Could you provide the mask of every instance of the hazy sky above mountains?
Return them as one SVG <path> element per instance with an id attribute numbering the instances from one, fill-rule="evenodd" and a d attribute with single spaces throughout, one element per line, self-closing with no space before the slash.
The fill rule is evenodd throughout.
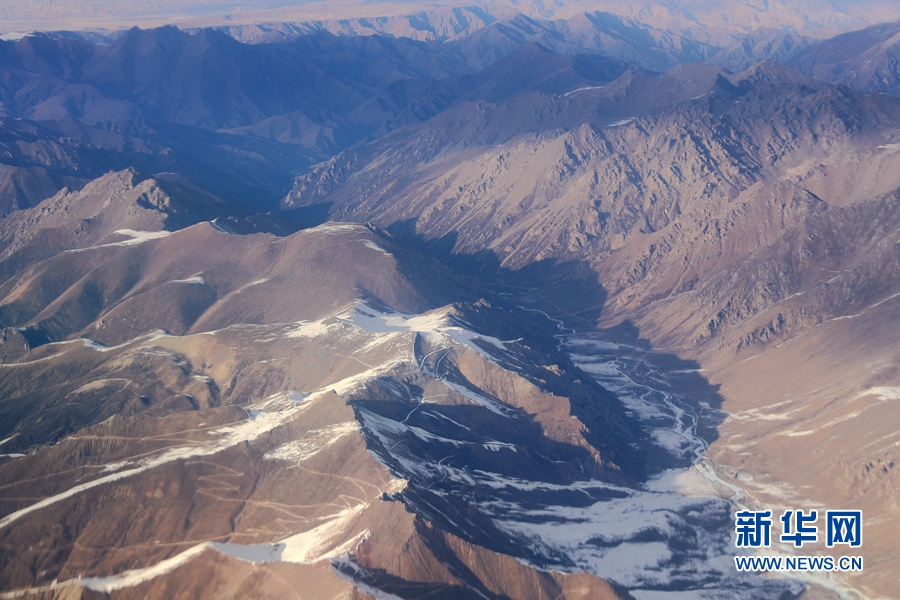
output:
<path id="1" fill-rule="evenodd" d="M 825 37 L 877 23 L 900 20 L 900 3 L 893 0 L 709 0 L 702 1 L 656 0 L 631 1 L 617 0 L 406 0 L 328 0 L 171 0 L 7 0 L 0 5 L 0 33 L 66 29 L 119 29 L 134 26 L 151 27 L 169 24 L 191 27 L 268 22 L 405 15 L 419 11 L 447 10 L 455 6 L 480 6 L 499 18 L 514 11 L 541 18 L 567 18 L 582 12 L 599 10 L 616 14 L 664 30 L 683 31 L 694 28 L 706 28 L 745 31 L 766 27 L 786 28 L 812 37 Z"/>

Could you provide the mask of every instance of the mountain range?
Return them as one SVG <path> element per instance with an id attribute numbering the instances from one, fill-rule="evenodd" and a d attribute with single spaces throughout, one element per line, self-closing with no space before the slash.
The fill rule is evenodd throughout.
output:
<path id="1" fill-rule="evenodd" d="M 900 107 L 893 68 L 894 7 L 712 3 L 689 13 L 678 4 L 581 3 L 438 8 L 411 15 L 411 4 L 315 19 L 252 20 L 208 28 L 131 29 L 101 38 L 72 32 L 40 33 L 0 44 L 0 594 L 53 598 L 294 597 L 335 598 L 837 598 L 897 596 L 897 495 L 898 299 L 900 295 Z M 866 517 L 863 549 L 803 548 L 802 553 L 863 554 L 865 571 L 778 577 L 735 571 L 735 509 L 860 509 Z"/>

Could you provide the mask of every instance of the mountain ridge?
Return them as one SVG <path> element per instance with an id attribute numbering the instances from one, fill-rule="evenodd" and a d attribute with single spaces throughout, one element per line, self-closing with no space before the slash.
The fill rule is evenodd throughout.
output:
<path id="1" fill-rule="evenodd" d="M 298 587 L 318 597 L 606 598 L 674 594 L 745 597 L 885 596 L 896 593 L 897 533 L 871 524 L 895 521 L 897 388 L 900 99 L 818 79 L 787 66 L 797 56 L 831 61 L 889 49 L 870 29 L 823 41 L 766 27 L 754 8 L 718 3 L 737 11 L 727 32 L 708 14 L 691 25 L 676 7 L 637 5 L 628 16 L 536 5 L 531 16 L 456 12 L 326 26 L 412 29 L 429 41 L 263 26 L 234 34 L 260 37 L 251 46 L 218 31 L 131 30 L 102 45 L 61 33 L 0 43 L 0 127 L 0 436 L 0 582 L 5 592 L 119 598 L 283 594 Z M 763 510 L 786 506 L 860 508 L 866 513 L 866 572 L 777 579 L 734 571 L 733 512 L 737 506 Z M 844 27 L 812 13 L 801 23 Z"/>

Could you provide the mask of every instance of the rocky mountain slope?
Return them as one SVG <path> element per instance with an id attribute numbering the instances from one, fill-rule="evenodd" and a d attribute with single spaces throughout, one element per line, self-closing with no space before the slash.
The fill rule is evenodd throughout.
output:
<path id="1" fill-rule="evenodd" d="M 620 597 L 608 584 L 593 576 L 544 571 L 515 560 L 566 568 L 572 561 L 552 549 L 523 545 L 516 533 L 500 529 L 461 492 L 473 486 L 486 491 L 504 478 L 534 481 L 534 487 L 511 488 L 506 495 L 528 507 L 548 500 L 559 487 L 582 482 L 589 497 L 606 498 L 610 486 L 634 485 L 651 467 L 633 442 L 643 435 L 626 421 L 615 397 L 585 379 L 519 317 L 481 301 L 451 272 L 363 226 L 332 223 L 291 234 L 234 233 L 224 204 L 177 185 L 124 172 L 111 174 L 75 193 L 62 194 L 7 220 L 3 301 L 4 348 L 2 410 L 4 515 L 0 520 L 3 589 L 59 593 L 96 592 L 115 597 L 188 597 L 204 572 L 204 590 L 239 598 L 250 586 L 280 595 L 301 581 L 316 594 L 401 594 L 405 597 Z M 434 471 L 413 466 L 430 456 L 446 471 L 440 493 L 432 480 Z M 252 563 L 263 570 L 248 580 L 246 570 Z M 470 321 L 493 324 L 478 334 Z M 489 333 L 520 335 L 504 342 Z M 185 224 L 218 213 L 215 221 Z M 112 194 L 101 206 L 100 190 Z M 34 256 L 36 246 L 50 256 Z M 36 244 L 42 237 L 58 244 Z"/>
<path id="2" fill-rule="evenodd" d="M 423 124 L 399 130 L 370 145 L 349 150 L 298 179 L 284 206 L 328 205 L 334 216 L 370 220 L 386 228 L 410 221 L 417 235 L 432 239 L 453 235 L 453 253 L 473 254 L 488 248 L 502 267 L 515 270 L 537 260 L 586 260 L 595 266 L 610 297 L 603 308 L 609 320 L 621 319 L 621 306 L 634 316 L 643 305 L 686 292 L 697 293 L 707 275 L 725 273 L 725 262 L 747 268 L 747 260 L 763 247 L 785 243 L 788 232 L 820 212 L 825 220 L 845 220 L 854 212 L 861 224 L 872 219 L 866 210 L 890 212 L 890 199 L 876 199 L 900 186 L 894 173 L 893 130 L 900 117 L 900 103 L 888 97 L 865 97 L 801 77 L 770 63 L 733 77 L 709 67 L 685 67 L 661 76 L 627 73 L 607 85 L 555 94 L 526 94 L 499 104 L 485 102 L 460 105 Z M 712 332 L 703 332 L 710 320 L 727 327 L 739 304 L 726 301 L 731 307 L 697 315 L 693 330 L 666 327 L 672 339 L 688 346 Z M 759 293 L 775 301 L 802 290 L 785 281 L 783 291 Z M 782 218 L 773 224 L 770 210 L 782 210 Z M 745 237 L 753 222 L 759 223 L 752 238 Z M 710 231 L 710 224 L 720 223 L 718 233 Z M 720 294 L 722 284 L 710 284 Z"/>
<path id="3" fill-rule="evenodd" d="M 680 68 L 661 76 L 628 73 L 607 85 L 552 94 L 521 95 L 507 102 L 462 105 L 422 124 L 399 130 L 369 145 L 349 150 L 298 179 L 285 206 L 324 206 L 338 219 L 365 219 L 432 248 L 435 255 L 481 271 L 497 288 L 558 316 L 571 327 L 611 326 L 627 321 L 657 348 L 697 358 L 728 391 L 738 412 L 777 404 L 805 389 L 830 389 L 804 397 L 796 410 L 808 411 L 838 396 L 842 404 L 892 379 L 886 370 L 875 376 L 866 357 L 885 356 L 892 344 L 872 341 L 862 327 L 857 334 L 830 324 L 862 315 L 890 330 L 888 313 L 898 293 L 898 257 L 896 134 L 900 105 L 892 96 L 863 96 L 807 78 L 770 62 L 736 75 L 697 66 Z M 786 370 L 763 398 L 738 384 L 768 374 L 755 357 L 777 352 L 787 364 L 806 364 L 810 342 L 824 348 L 847 343 L 859 348 L 859 355 L 822 357 L 803 377 Z M 746 422 L 733 420 L 731 439 L 711 451 L 737 473 L 756 463 L 757 476 L 773 477 L 767 467 L 745 457 Z M 824 505 L 831 499 L 857 497 L 852 482 L 871 456 L 860 448 L 849 452 L 839 480 L 849 482 L 838 491 L 823 481 L 814 500 Z M 888 485 L 868 494 L 878 520 L 895 514 Z M 754 444 L 754 451 L 768 457 L 802 451 L 808 439 L 801 435 L 769 450 Z M 892 589 L 887 573 L 869 576 L 871 594 Z M 836 440 L 865 425 L 833 420 Z M 805 479 L 787 467 L 778 470 L 786 482 Z M 892 544 L 890 535 L 876 542 L 882 549 Z M 575 263 L 579 269 L 550 267 Z"/>

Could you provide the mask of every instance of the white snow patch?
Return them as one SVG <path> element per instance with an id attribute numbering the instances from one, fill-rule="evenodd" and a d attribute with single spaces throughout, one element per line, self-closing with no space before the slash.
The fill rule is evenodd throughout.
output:
<path id="1" fill-rule="evenodd" d="M 333 445 L 348 435 L 358 432 L 361 426 L 355 421 L 350 421 L 307 432 L 303 438 L 289 442 L 265 454 L 264 458 L 270 460 L 279 460 L 293 462 L 302 461 L 311 458 L 323 450 Z"/>
<path id="2" fill-rule="evenodd" d="M 100 351 L 108 351 L 110 348 L 100 343 L 88 338 L 81 338 L 83 343 L 85 347 L 91 348 Z"/>
<path id="3" fill-rule="evenodd" d="M 352 583 L 359 591 L 372 597 L 378 600 L 403 600 L 403 598 L 368 585 L 345 573 L 349 570 L 356 574 L 357 578 L 361 579 L 369 574 L 362 571 L 360 567 L 349 559 L 349 556 L 342 556 L 332 561 L 332 567 L 335 574 L 342 580 Z"/>
<path id="4" fill-rule="evenodd" d="M 218 428 L 211 432 L 219 436 L 218 439 L 202 445 L 170 447 L 158 454 L 134 463 L 132 468 L 99 478 L 95 480 L 75 486 L 65 491 L 46 498 L 36 503 L 9 514 L 0 520 L 0 529 L 5 528 L 15 521 L 26 515 L 95 487 L 132 476 L 168 463 L 200 456 L 212 455 L 243 442 L 252 440 L 282 424 L 305 407 L 301 406 L 293 410 L 276 413 L 258 413 L 253 419 Z"/>
<path id="5" fill-rule="evenodd" d="M 787 430 L 789 431 L 778 432 L 774 435 L 778 435 L 788 437 L 802 437 L 810 435 L 817 432 L 809 430 Z"/>
<path id="6" fill-rule="evenodd" d="M 517 453 L 516 447 L 512 444 L 496 441 L 493 440 L 488 442 L 483 443 L 482 446 L 487 449 L 493 451 L 498 452 L 503 449 L 508 449 L 513 451 Z"/>
<path id="7" fill-rule="evenodd" d="M 108 577 L 93 577 L 77 579 L 77 582 L 89 589 L 99 592 L 111 592 L 125 588 L 134 586 L 170 572 L 193 559 L 212 547 L 210 543 L 202 543 L 187 550 L 175 556 L 149 567 L 125 571 L 117 575 Z"/>
<path id="8" fill-rule="evenodd" d="M 280 557 L 283 562 L 306 563 L 317 561 L 326 558 L 333 558 L 347 553 L 355 549 L 363 539 L 369 535 L 368 529 L 362 530 L 348 538 L 349 533 L 368 504 L 361 503 L 328 517 L 326 522 L 311 530 L 288 537 L 279 543 L 284 546 Z"/>
<path id="9" fill-rule="evenodd" d="M 417 427 L 398 422 L 361 408 L 359 412 L 360 419 L 365 427 L 374 432 L 385 445 L 390 448 L 398 442 L 401 436 L 408 432 L 423 441 L 443 443 L 457 446 L 466 445 L 462 442 L 436 435 Z M 393 435 L 386 435 L 388 432 Z"/>
<path id="10" fill-rule="evenodd" d="M 292 390 L 275 393 L 247 407 L 252 410 L 267 412 L 275 412 L 293 408 L 304 403 L 308 399 L 309 395 L 299 391 Z"/>
<path id="11" fill-rule="evenodd" d="M 176 280 L 172 280 L 167 283 L 181 283 L 186 284 L 205 285 L 205 281 L 200 275 L 202 274 L 198 274 L 186 279 Z"/>
<path id="12" fill-rule="evenodd" d="M 479 339 L 505 351 L 505 347 L 502 341 L 495 337 L 482 335 L 462 327 L 450 313 L 450 308 L 446 307 L 415 315 L 399 313 L 385 313 L 371 307 L 362 301 L 357 301 L 349 313 L 336 317 L 339 321 L 355 325 L 366 331 L 377 333 L 412 332 L 423 334 L 433 334 L 451 340 L 457 344 L 469 347 L 488 359 L 493 360 L 475 341 Z"/>
<path id="13" fill-rule="evenodd" d="M 471 431 L 471 428 L 464 425 L 438 412 L 431 412 L 426 415 L 431 416 L 438 417 L 442 419 L 446 420 L 461 428 L 466 430 Z"/>
<path id="14" fill-rule="evenodd" d="M 236 232 L 229 227 L 218 222 L 218 218 L 208 222 L 216 231 L 230 235 L 236 235 Z"/>
<path id="15" fill-rule="evenodd" d="M 872 395 L 877 396 L 880 401 L 896 400 L 900 399 L 900 387 L 886 386 L 879 386 L 877 387 L 870 388 L 859 393 L 854 399 Z"/>
<path id="16" fill-rule="evenodd" d="M 307 403 L 319 398 L 332 391 L 341 396 L 345 396 L 350 392 L 358 388 L 364 383 L 369 380 L 379 376 L 384 372 L 388 371 L 399 365 L 401 361 L 391 361 L 366 370 L 355 375 L 350 376 L 344 379 L 326 386 L 310 394 L 307 398 Z"/>
<path id="17" fill-rule="evenodd" d="M 631 117 L 616 121 L 608 124 L 607 127 L 616 127 L 626 125 L 630 123 L 635 120 L 635 117 Z"/>
<path id="18" fill-rule="evenodd" d="M 563 93 L 563 97 L 569 97 L 581 92 L 601 89 L 606 86 L 600 86 L 587 86 L 575 89 L 564 94 Z"/>
<path id="19" fill-rule="evenodd" d="M 702 592 L 696 590 L 678 591 L 633 590 L 628 591 L 637 600 L 706 600 L 707 596 L 702 595 Z"/>
<path id="20" fill-rule="evenodd" d="M 320 320 L 321 321 L 302 321 L 297 323 L 297 328 L 291 332 L 287 333 L 287 337 L 292 338 L 313 338 L 327 335 L 329 331 L 329 326 Z"/>
<path id="21" fill-rule="evenodd" d="M 367 239 L 364 243 L 365 246 L 371 249 L 375 250 L 384 254 L 385 256 L 389 257 L 393 256 L 393 255 L 377 244 Z"/>
<path id="22" fill-rule="evenodd" d="M 132 246 L 138 245 L 156 239 L 163 238 L 169 236 L 173 232 L 165 231 L 158 231 L 154 232 L 133 230 L 129 229 L 115 230 L 113 233 L 127 236 L 131 239 L 82 248 L 71 249 L 64 252 L 69 253 L 78 253 L 93 249 L 113 247 Z"/>
<path id="23" fill-rule="evenodd" d="M 126 467 L 132 464 L 129 460 L 126 460 L 116 462 L 103 465 L 102 472 L 114 472 Z"/>
<path id="24" fill-rule="evenodd" d="M 338 318 L 342 321 L 350 323 L 367 331 L 379 333 L 384 333 L 404 331 L 411 332 L 435 332 L 441 329 L 447 322 L 447 309 L 440 309 L 418 315 L 381 312 L 358 300 L 350 313 Z"/>
<path id="25" fill-rule="evenodd" d="M 256 544 L 248 545 L 232 543 L 212 542 L 211 547 L 219 552 L 238 559 L 254 563 L 262 563 L 279 562 L 284 548 L 284 544 Z"/>
<path id="26" fill-rule="evenodd" d="M 75 395 L 84 393 L 107 387 L 113 384 L 125 382 L 125 385 L 131 383 L 131 380 L 126 378 L 106 378 L 94 380 L 83 385 L 68 394 L 75 394 Z"/>
<path id="27" fill-rule="evenodd" d="M 785 412 L 769 414 L 761 412 L 760 409 L 752 409 L 744 411 L 736 412 L 729 415 L 727 419 L 730 420 L 742 421 L 747 420 L 758 421 L 780 421 L 791 420 L 792 417 L 790 412 Z"/>
<path id="28" fill-rule="evenodd" d="M 717 497 L 727 499 L 733 495 L 733 486 L 725 486 L 709 478 L 708 473 L 708 464 L 702 462 L 685 469 L 672 469 L 665 472 L 648 482 L 647 486 L 648 490 L 660 492 L 674 491 L 686 497 L 699 498 L 712 498 Z"/>
<path id="29" fill-rule="evenodd" d="M 307 230 L 307 232 L 324 234 L 328 235 L 332 235 L 357 231 L 368 232 L 368 229 L 361 225 L 352 223 L 326 223 Z"/>
<path id="30" fill-rule="evenodd" d="M 112 350 L 116 350 L 139 341 L 151 341 L 158 338 L 167 337 L 171 337 L 169 334 L 162 330 L 151 331 L 113 347 L 107 347 L 89 338 L 79 338 L 72 340 L 57 342 L 52 342 L 44 345 L 43 347 L 80 345 L 101 352 L 107 352 Z M 0 368 L 9 368 L 26 367 L 41 362 L 51 361 L 57 358 L 57 353 L 44 357 L 28 361 L 22 361 L 14 363 L 6 363 L 0 364 Z M 164 353 L 165 355 L 175 357 L 169 353 Z M 164 354 L 162 353 L 147 353 L 150 354 Z"/>
<path id="31" fill-rule="evenodd" d="M 0 35 L 0 40 L 5 41 L 11 41 L 15 42 L 30 36 L 34 34 L 34 30 L 29 32 L 10 32 Z"/>
<path id="32" fill-rule="evenodd" d="M 181 553 L 148 567 L 128 570 L 109 577 L 81 577 L 61 582 L 54 582 L 49 585 L 0 593 L 0 598 L 24 597 L 37 593 L 63 589 L 72 584 L 79 585 L 96 592 L 109 593 L 138 585 L 171 572 L 209 550 L 213 550 L 240 560 L 255 563 L 288 562 L 308 562 L 344 555 L 358 546 L 359 542 L 369 534 L 368 530 L 362 531 L 347 541 L 333 548 L 327 548 L 328 541 L 333 538 L 333 533 L 351 517 L 367 505 L 360 506 L 340 512 L 337 518 L 311 531 L 296 535 L 274 544 L 239 544 L 227 542 L 202 542 Z"/>
<path id="33" fill-rule="evenodd" d="M 408 314 L 380 311 L 371 307 L 362 301 L 356 301 L 351 308 L 316 321 L 306 321 L 298 322 L 295 329 L 286 334 L 288 337 L 307 338 L 318 338 L 334 333 L 335 328 L 348 325 L 371 334 L 417 333 L 427 337 L 429 341 L 445 348 L 455 345 L 468 347 L 489 360 L 495 359 L 482 348 L 483 343 L 491 344 L 500 350 L 506 350 L 503 342 L 495 337 L 482 335 L 465 328 L 450 312 L 450 306 L 420 314 Z M 358 350 L 362 352 L 366 352 L 384 344 L 395 340 L 391 337 L 376 336 Z M 411 359 L 411 354 L 403 359 Z"/>
<path id="34" fill-rule="evenodd" d="M 140 341 L 146 342 L 165 337 L 170 337 L 172 336 L 163 330 L 155 330 L 141 335 L 116 346 L 108 347 L 89 338 L 78 338 L 80 339 L 64 342 L 55 342 L 61 344 L 74 343 L 81 342 L 84 346 L 100 352 L 106 352 L 119 349 L 127 345 Z M 172 356 L 170 353 L 166 355 Z"/>
<path id="35" fill-rule="evenodd" d="M 453 391 L 499 415 L 504 415 L 505 413 L 501 404 L 484 396 L 476 393 L 461 385 L 452 382 L 441 378 L 440 382 Z"/>
<path id="36" fill-rule="evenodd" d="M 887 302 L 896 298 L 900 297 L 900 293 L 896 293 L 884 299 L 865 308 L 857 314 L 841 316 L 832 318 L 825 321 L 826 323 L 834 321 L 850 319 L 856 318 L 863 315 L 870 310 L 879 306 Z"/>

